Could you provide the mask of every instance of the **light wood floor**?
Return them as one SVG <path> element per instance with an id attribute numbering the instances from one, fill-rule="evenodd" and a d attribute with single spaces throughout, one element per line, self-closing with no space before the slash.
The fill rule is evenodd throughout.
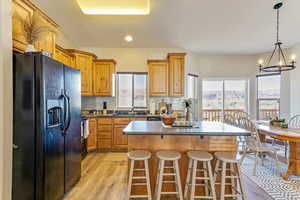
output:
<path id="1" fill-rule="evenodd" d="M 127 191 L 127 158 L 126 153 L 93 153 L 86 157 L 82 164 L 82 175 L 81 179 L 78 183 L 66 196 L 63 200 L 125 200 Z M 272 200 L 272 198 L 248 178 L 244 177 L 248 200 Z"/>

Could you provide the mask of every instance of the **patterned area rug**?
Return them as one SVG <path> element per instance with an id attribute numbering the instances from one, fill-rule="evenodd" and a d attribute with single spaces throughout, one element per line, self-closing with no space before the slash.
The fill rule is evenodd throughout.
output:
<path id="1" fill-rule="evenodd" d="M 268 158 L 268 160 L 265 160 L 263 166 L 260 162 L 257 166 L 257 175 L 255 176 L 252 175 L 253 172 L 254 160 L 247 156 L 244 161 L 242 167 L 242 173 L 244 174 L 264 190 L 273 198 L 276 200 L 300 200 L 300 181 L 299 177 L 290 177 L 290 180 L 288 181 L 283 180 L 279 174 L 276 171 L 272 158 Z M 286 164 L 281 163 L 281 173 L 285 172 L 287 168 Z"/>

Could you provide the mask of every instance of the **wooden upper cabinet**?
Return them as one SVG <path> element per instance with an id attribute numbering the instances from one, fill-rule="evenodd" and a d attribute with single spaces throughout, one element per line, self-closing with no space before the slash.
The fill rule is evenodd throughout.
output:
<path id="1" fill-rule="evenodd" d="M 169 96 L 180 97 L 180 96 L 184 96 L 184 89 L 185 65 L 185 53 L 170 53 L 169 55 L 168 53 L 169 69 Z"/>
<path id="2" fill-rule="evenodd" d="M 15 51 L 23 53 L 28 45 L 25 39 L 24 34 L 23 28 L 18 18 L 27 19 L 30 15 L 31 17 L 35 11 L 39 16 L 40 16 L 44 26 L 47 26 L 54 30 L 57 30 L 59 26 L 42 11 L 37 7 L 29 0 L 12 0 L 12 7 L 13 11 L 12 26 L 13 30 L 12 34 L 13 40 L 13 48 Z M 40 51 L 44 50 L 50 53 L 55 54 L 55 48 L 56 38 L 54 33 L 50 32 L 46 34 L 45 34 L 43 38 L 38 42 L 34 44 L 36 49 Z"/>
<path id="3" fill-rule="evenodd" d="M 73 54 L 75 58 L 75 68 L 81 71 L 81 92 L 82 96 L 92 96 L 93 94 L 93 61 L 96 57 L 95 55 L 90 53 L 72 49 L 68 49 L 67 51 Z"/>
<path id="4" fill-rule="evenodd" d="M 152 96 L 168 96 L 168 76 L 168 61 L 166 60 L 148 60 L 148 65 L 149 85 L 149 95 Z"/>
<path id="5" fill-rule="evenodd" d="M 113 60 L 99 59 L 95 59 L 97 60 L 94 60 L 93 82 L 93 95 L 96 96 L 113 96 L 114 84 L 113 84 L 115 72 L 115 68 L 116 62 Z"/>
<path id="6" fill-rule="evenodd" d="M 64 49 L 58 45 L 56 45 L 55 54 L 55 59 L 60 62 L 66 65 L 71 67 L 75 67 L 74 64 L 75 59 L 74 56 Z"/>

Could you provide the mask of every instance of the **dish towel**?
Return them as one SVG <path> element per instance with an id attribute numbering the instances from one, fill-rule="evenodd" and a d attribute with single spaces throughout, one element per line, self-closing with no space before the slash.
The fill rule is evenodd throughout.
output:
<path id="1" fill-rule="evenodd" d="M 87 139 L 89 135 L 89 122 L 87 118 L 85 121 L 84 119 L 81 123 L 81 130 L 82 136 L 85 138 L 83 139 Z"/>

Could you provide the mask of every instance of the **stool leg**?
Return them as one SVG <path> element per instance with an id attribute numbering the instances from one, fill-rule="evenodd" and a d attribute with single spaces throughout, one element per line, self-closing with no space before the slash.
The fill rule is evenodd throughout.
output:
<path id="1" fill-rule="evenodd" d="M 213 177 L 212 169 L 211 164 L 211 162 L 209 161 L 207 162 L 208 168 L 208 172 L 210 180 L 210 184 L 211 192 L 213 199 L 214 200 L 216 200 L 215 183 Z"/>
<path id="2" fill-rule="evenodd" d="M 236 181 L 235 178 L 231 178 L 232 193 L 233 195 L 236 194 L 236 183 L 235 185 Z M 234 174 L 234 163 L 230 163 L 230 176 L 233 176 Z"/>
<path id="3" fill-rule="evenodd" d="M 177 193 L 176 195 L 178 199 L 179 197 L 178 188 L 176 184 L 177 182 L 177 178 L 178 177 L 174 176 L 175 184 L 175 189 Z M 175 174 L 175 161 L 172 161 L 172 164 L 174 172 Z"/>
<path id="4" fill-rule="evenodd" d="M 131 160 L 130 170 L 128 184 L 128 198 L 127 199 L 129 200 L 131 195 L 132 183 L 133 172 L 134 166 L 135 161 L 133 160 Z"/>
<path id="5" fill-rule="evenodd" d="M 205 196 L 209 196 L 208 184 L 208 180 L 204 180 L 205 188 Z M 206 164 L 208 164 L 206 162 L 202 162 L 204 171 L 204 177 L 207 178 L 208 176 L 207 172 L 207 168 Z"/>
<path id="6" fill-rule="evenodd" d="M 148 196 L 148 200 L 152 200 L 151 190 L 150 181 L 149 169 L 148 160 L 144 160 L 145 170 L 146 178 L 147 190 Z"/>
<path id="7" fill-rule="evenodd" d="M 244 200 L 248 199 L 247 198 L 244 187 L 243 183 L 244 184 L 242 180 L 242 175 L 240 167 L 240 166 L 237 162 L 236 166 L 238 175 L 238 180 L 240 188 L 241 194 L 242 192 L 242 199 Z"/>
<path id="8" fill-rule="evenodd" d="M 224 200 L 225 190 L 225 183 L 226 169 L 226 162 L 222 162 L 222 168 L 221 183 L 221 193 L 220 200 Z"/>
<path id="9" fill-rule="evenodd" d="M 190 200 L 194 200 L 195 194 L 196 177 L 197 171 L 197 161 L 195 160 L 193 160 L 193 164 L 192 179 L 191 192 L 190 196 Z"/>
<path id="10" fill-rule="evenodd" d="M 183 200 L 182 187 L 181 183 L 180 174 L 178 162 L 178 160 L 175 161 L 175 166 L 177 181 L 179 195 L 179 199 L 182 200 Z"/>
<path id="11" fill-rule="evenodd" d="M 164 160 L 161 160 L 160 170 L 159 172 L 158 187 L 157 196 L 157 200 L 160 200 L 161 196 L 162 185 L 163 177 L 164 168 L 165 162 Z"/>
<path id="12" fill-rule="evenodd" d="M 187 175 L 185 186 L 184 193 L 184 199 L 188 198 L 187 197 L 188 192 L 189 188 L 191 174 L 192 170 L 192 166 L 193 162 L 192 159 L 189 159 L 189 161 Z"/>
<path id="13" fill-rule="evenodd" d="M 220 161 L 218 160 L 217 159 L 214 171 L 214 181 L 216 184 L 218 172 L 219 170 Z"/>
<path id="14" fill-rule="evenodd" d="M 159 177 L 161 166 L 161 162 L 163 161 L 159 160 L 158 163 L 157 177 L 156 178 L 155 190 L 154 194 L 155 198 L 157 197 L 158 189 L 159 181 Z"/>

